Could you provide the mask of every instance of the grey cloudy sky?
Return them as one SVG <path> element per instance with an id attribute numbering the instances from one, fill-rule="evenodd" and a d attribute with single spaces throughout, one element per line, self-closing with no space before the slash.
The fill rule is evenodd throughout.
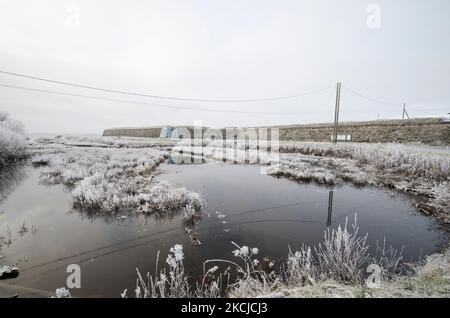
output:
<path id="1" fill-rule="evenodd" d="M 189 0 L 167 1 L 123 1 L 0 0 L 0 70 L 113 89 L 168 96 L 214 99 L 248 99 L 289 95 L 320 89 L 342 81 L 343 85 L 369 97 L 388 102 L 382 105 L 351 94 L 347 89 L 342 91 L 341 120 L 360 120 L 401 117 L 402 101 L 407 103 L 410 116 L 446 115 L 450 110 L 450 43 L 448 39 L 450 28 L 450 0 L 385 0 L 381 1 L 347 0 L 324 0 L 268 1 L 262 0 L 226 1 Z M 269 112 L 279 114 L 254 114 L 207 112 L 160 108 L 147 105 L 128 104 L 32 92 L 0 87 L 0 110 L 9 112 L 24 123 L 29 132 L 76 133 L 100 133 L 106 127 L 193 124 L 194 120 L 202 120 L 205 125 L 217 127 L 226 126 L 284 124 L 332 121 L 335 90 L 331 88 L 321 93 L 287 100 L 258 103 L 214 103 L 180 102 L 120 95 L 52 84 L 0 74 L 0 84 L 12 85 L 158 104 L 236 111 Z M 378 22 L 372 2 L 380 9 L 380 28 L 374 28 Z M 296 111 L 303 114 L 286 115 Z"/>

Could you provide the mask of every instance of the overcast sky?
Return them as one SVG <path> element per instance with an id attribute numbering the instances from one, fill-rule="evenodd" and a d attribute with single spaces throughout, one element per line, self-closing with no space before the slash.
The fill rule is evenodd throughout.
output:
<path id="1" fill-rule="evenodd" d="M 401 117 L 402 103 L 406 102 L 410 116 L 444 115 L 450 112 L 450 0 L 388 0 L 384 1 L 340 0 L 277 1 L 251 0 L 233 1 L 229 0 L 125 1 L 0 0 L 0 70 L 111 89 L 125 90 L 146 94 L 205 99 L 254 99 L 299 94 L 336 85 L 337 81 L 359 93 L 389 103 L 381 104 L 358 97 L 343 88 L 341 106 L 341 120 L 360 120 Z M 193 124 L 194 120 L 202 120 L 204 125 L 216 127 L 299 123 L 332 121 L 336 88 L 295 99 L 255 103 L 219 103 L 179 102 L 121 95 L 47 83 L 0 74 L 0 84 L 12 85 L 149 103 L 219 110 L 279 113 L 275 114 L 251 114 L 210 112 L 173 109 L 40 93 L 0 87 L 0 111 L 7 111 L 24 123 L 28 132 L 71 133 L 100 133 L 105 128 L 119 126 L 137 126 Z M 294 111 L 303 114 L 287 115 Z"/>

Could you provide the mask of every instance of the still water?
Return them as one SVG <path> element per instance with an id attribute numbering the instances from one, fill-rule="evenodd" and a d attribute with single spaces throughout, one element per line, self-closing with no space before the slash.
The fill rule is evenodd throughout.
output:
<path id="1" fill-rule="evenodd" d="M 233 242 L 259 248 L 260 256 L 278 259 L 287 256 L 289 245 L 294 250 L 304 244 L 315 245 L 322 240 L 324 229 L 344 223 L 347 216 L 352 222 L 356 213 L 361 233 L 369 233 L 369 243 L 373 246 L 386 237 L 388 243 L 399 249 L 404 245 L 404 256 L 407 261 L 416 260 L 422 255 L 437 251 L 449 239 L 433 220 L 416 213 L 413 197 L 377 188 L 357 188 L 347 185 L 332 188 L 309 184 L 301 184 L 285 179 L 279 179 L 262 174 L 258 166 L 209 163 L 196 165 L 163 165 L 157 179 L 167 181 L 201 193 L 207 202 L 208 215 L 196 227 L 201 242 L 201 246 L 192 246 L 185 231 L 181 214 L 170 219 L 157 219 L 153 217 L 101 216 L 90 216 L 73 209 L 68 190 L 62 185 L 48 186 L 39 183 L 39 169 L 25 167 L 14 173 L 0 189 L 9 194 L 0 204 L 0 234 L 10 228 L 14 239 L 9 247 L 3 247 L 1 264 L 18 264 L 20 271 L 19 277 L 1 282 L 15 285 L 51 291 L 64 286 L 67 277 L 66 268 L 68 264 L 79 264 L 81 268 L 81 289 L 71 290 L 74 297 L 119 297 L 123 289 L 134 290 L 136 279 L 136 267 L 143 273 L 154 270 L 157 253 L 160 249 L 163 262 L 170 247 L 178 243 L 183 244 L 185 255 L 185 269 L 194 277 L 201 275 L 203 261 L 214 258 L 232 259 Z"/>

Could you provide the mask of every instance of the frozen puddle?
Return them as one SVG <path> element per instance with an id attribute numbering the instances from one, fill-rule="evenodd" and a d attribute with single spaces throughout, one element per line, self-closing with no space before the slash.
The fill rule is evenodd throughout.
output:
<path id="1" fill-rule="evenodd" d="M 20 178 L 10 194 L 0 205 L 0 234 L 9 225 L 15 239 L 9 247 L 4 247 L 2 251 L 6 257 L 0 264 L 18 264 L 20 271 L 19 277 L 2 282 L 22 287 L 51 291 L 64 286 L 67 277 L 66 268 L 68 264 L 80 264 L 82 289 L 72 291 L 73 296 L 88 296 L 119 297 L 123 289 L 134 290 L 136 278 L 136 267 L 145 272 L 154 270 L 156 254 L 160 249 L 163 262 L 170 246 L 179 243 L 184 245 L 186 271 L 193 276 L 201 274 L 203 261 L 214 258 L 232 259 L 232 242 L 258 247 L 262 257 L 277 258 L 286 257 L 289 244 L 294 250 L 302 244 L 315 245 L 322 240 L 324 229 L 344 223 L 347 216 L 352 221 L 356 212 L 361 233 L 369 232 L 369 243 L 373 248 L 376 242 L 387 238 L 388 243 L 399 249 L 405 245 L 404 256 L 407 261 L 435 251 L 447 241 L 446 234 L 439 230 L 434 221 L 415 212 L 413 198 L 381 189 L 369 188 L 360 189 L 347 185 L 331 188 L 310 184 L 302 184 L 261 174 L 259 166 L 216 164 L 182 165 L 166 164 L 161 166 L 162 172 L 157 178 L 200 192 L 207 202 L 209 217 L 205 217 L 196 227 L 202 246 L 192 246 L 184 228 L 181 215 L 164 220 L 141 216 L 136 218 L 118 215 L 109 216 L 91 216 L 72 209 L 67 190 L 62 186 L 45 186 L 38 183 L 39 169 L 24 168 L 24 176 Z M 25 221 L 27 231 L 18 233 Z"/>

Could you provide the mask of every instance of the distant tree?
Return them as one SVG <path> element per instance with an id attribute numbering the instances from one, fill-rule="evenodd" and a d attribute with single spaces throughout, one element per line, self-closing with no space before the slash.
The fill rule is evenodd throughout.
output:
<path id="1" fill-rule="evenodd" d="M 21 122 L 11 118 L 9 114 L 4 112 L 0 112 L 0 168 L 13 162 L 24 158 L 26 153 L 26 149 L 27 141 L 25 135 L 24 127 Z"/>

